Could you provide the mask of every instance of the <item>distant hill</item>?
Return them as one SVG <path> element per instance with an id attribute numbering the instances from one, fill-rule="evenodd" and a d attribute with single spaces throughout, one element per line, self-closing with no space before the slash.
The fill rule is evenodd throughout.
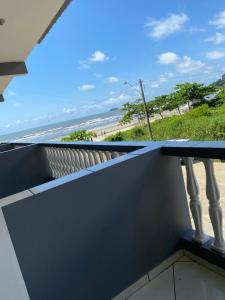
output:
<path id="1" fill-rule="evenodd" d="M 221 87 L 225 86 L 225 74 L 221 76 L 223 77 L 222 78 L 214 82 L 213 85 L 217 87 Z"/>
<path id="2" fill-rule="evenodd" d="M 110 109 L 110 111 L 116 111 L 120 109 L 118 108 L 114 108 Z"/>

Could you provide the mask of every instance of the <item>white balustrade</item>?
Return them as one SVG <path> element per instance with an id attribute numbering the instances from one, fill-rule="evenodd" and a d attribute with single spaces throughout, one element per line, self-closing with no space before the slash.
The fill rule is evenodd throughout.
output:
<path id="1" fill-rule="evenodd" d="M 46 155 L 46 158 L 49 164 L 50 173 L 53 178 L 58 178 L 66 175 L 92 166 L 96 164 L 104 162 L 116 157 L 118 157 L 125 154 L 125 152 L 109 151 L 96 150 L 80 149 L 73 148 L 55 147 L 44 147 Z"/>
<path id="2" fill-rule="evenodd" d="M 214 233 L 214 241 L 212 245 L 212 248 L 217 251 L 223 253 L 225 253 L 225 244 L 223 236 L 223 221 L 222 210 L 220 204 L 220 195 L 214 171 L 213 162 L 211 159 L 202 159 L 203 162 L 205 167 L 206 177 L 206 191 L 207 197 L 209 201 L 209 214 L 211 221 Z"/>
<path id="3" fill-rule="evenodd" d="M 187 157 L 183 157 L 185 158 L 182 158 L 185 164 L 186 169 L 187 181 L 187 191 L 190 197 L 190 208 L 195 226 L 195 234 L 194 232 L 193 240 L 202 244 L 205 243 L 208 238 L 204 233 L 202 221 L 202 210 L 201 203 L 199 199 L 199 189 L 198 184 L 193 168 L 193 158 Z"/>

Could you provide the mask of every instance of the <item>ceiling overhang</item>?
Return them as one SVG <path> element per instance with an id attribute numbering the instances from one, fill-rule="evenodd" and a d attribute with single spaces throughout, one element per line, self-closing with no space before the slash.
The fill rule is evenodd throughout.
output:
<path id="1" fill-rule="evenodd" d="M 14 76 L 23 75 L 27 73 L 25 62 L 28 56 L 36 44 L 43 40 L 46 35 L 71 1 L 72 0 L 22 0 L 18 1 L 12 0 L 0 0 L 0 41 L 1 39 L 0 48 L 0 100 L 1 102 L 3 92 Z"/>

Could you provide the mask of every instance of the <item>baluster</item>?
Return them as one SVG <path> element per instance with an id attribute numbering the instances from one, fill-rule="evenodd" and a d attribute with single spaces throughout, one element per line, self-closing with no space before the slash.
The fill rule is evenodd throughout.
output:
<path id="1" fill-rule="evenodd" d="M 213 162 L 211 159 L 202 159 L 203 162 L 205 167 L 206 177 L 206 194 L 209 201 L 209 214 L 213 229 L 214 233 L 214 241 L 212 245 L 212 248 L 217 251 L 223 253 L 225 252 L 225 244 L 223 236 L 223 221 L 222 210 L 220 204 L 220 195 L 214 171 Z"/>
<path id="2" fill-rule="evenodd" d="M 189 158 L 182 158 L 185 163 L 187 179 L 187 191 L 190 197 L 190 208 L 194 222 L 195 226 L 195 233 L 193 237 L 193 240 L 202 244 L 209 238 L 204 234 L 204 233 L 202 221 L 202 208 L 201 203 L 199 199 L 199 189 L 198 184 L 193 168 L 193 160 L 195 159 L 187 157 Z"/>

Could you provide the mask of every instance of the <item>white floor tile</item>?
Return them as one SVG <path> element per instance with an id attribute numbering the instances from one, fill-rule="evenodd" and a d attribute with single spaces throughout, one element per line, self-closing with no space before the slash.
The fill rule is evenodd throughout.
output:
<path id="1" fill-rule="evenodd" d="M 187 257 L 191 259 L 191 260 L 196 262 L 218 274 L 224 277 L 225 277 L 225 270 L 215 265 L 210 263 L 202 258 L 193 254 L 192 253 L 185 250 L 184 250 Z"/>
<path id="2" fill-rule="evenodd" d="M 194 261 L 189 258 L 190 257 L 185 256 L 182 256 L 179 260 L 178 258 L 178 262 L 191 262 Z"/>
<path id="3" fill-rule="evenodd" d="M 142 288 L 129 298 L 129 300 L 175 300 L 174 290 L 173 273 L 173 269 L 171 266 L 169 269 L 163 272 L 157 277 Z"/>
<path id="4" fill-rule="evenodd" d="M 174 264 L 175 278 L 176 300 L 188 300 L 190 299 L 195 300 L 225 300 L 225 278 L 198 264 L 194 262 L 179 262 Z"/>
<path id="5" fill-rule="evenodd" d="M 148 273 L 150 280 L 152 280 L 162 272 L 166 270 L 168 268 L 180 258 L 183 256 L 183 250 L 179 250 L 171 256 L 162 262 L 156 267 L 153 269 Z"/>

